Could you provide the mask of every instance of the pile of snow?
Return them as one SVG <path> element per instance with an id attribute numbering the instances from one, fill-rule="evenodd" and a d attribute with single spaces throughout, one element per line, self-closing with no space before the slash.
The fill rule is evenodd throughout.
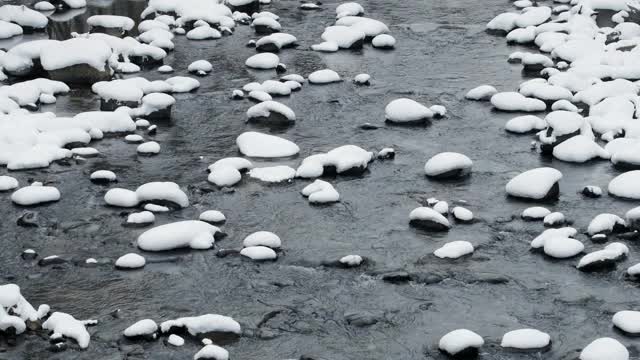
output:
<path id="1" fill-rule="evenodd" d="M 355 145 L 345 145 L 334 149 L 326 153 L 312 155 L 304 159 L 296 172 L 296 176 L 304 178 L 316 178 L 325 175 L 337 174 L 350 175 L 358 175 L 364 172 L 367 168 L 369 163 L 373 160 L 374 156 L 373 152 L 369 152 Z"/>
<path id="2" fill-rule="evenodd" d="M 339 193 L 335 189 L 331 184 L 325 181 L 321 180 L 317 180 L 303 188 L 301 192 L 303 196 L 308 197 L 309 202 L 314 203 L 321 204 L 335 202 L 339 201 L 340 197 Z"/>
<path id="3" fill-rule="evenodd" d="M 425 172 L 427 176 L 440 179 L 460 178 L 470 174 L 473 162 L 466 156 L 460 153 L 448 152 L 443 152 L 434 156 L 427 161 L 425 165 Z"/>
<path id="4" fill-rule="evenodd" d="M 244 132 L 236 138 L 236 143 L 241 153 L 249 157 L 264 158 L 268 158 L 287 157 L 295 155 L 300 151 L 299 147 L 294 143 L 288 140 L 272 135 L 256 132 Z"/>
<path id="5" fill-rule="evenodd" d="M 509 181 L 506 186 L 506 191 L 510 196 L 528 199 L 539 200 L 545 200 L 556 199 L 559 194 L 559 181 L 562 177 L 562 173 L 554 168 L 544 167 L 526 171 L 518 175 Z"/>
<path id="6" fill-rule="evenodd" d="M 385 112 L 387 122 L 402 124 L 424 123 L 429 121 L 434 115 L 433 112 L 427 107 L 413 100 L 405 98 L 402 98 L 391 101 L 386 107 Z"/>
<path id="7" fill-rule="evenodd" d="M 220 232 L 219 228 L 202 221 L 194 220 L 186 220 L 158 226 L 146 231 L 139 236 L 137 240 L 137 246 L 144 251 L 163 251 L 187 247 L 194 249 L 210 249 L 215 241 L 214 236 L 216 233 Z"/>
<path id="8" fill-rule="evenodd" d="M 11 200 L 16 204 L 24 206 L 30 206 L 45 203 L 58 201 L 60 199 L 61 195 L 58 189 L 52 186 L 33 185 L 29 186 L 23 187 L 14 192 L 11 196 Z"/>
<path id="9" fill-rule="evenodd" d="M 412 226 L 420 228 L 427 230 L 436 231 L 447 231 L 451 228 L 449 221 L 441 214 L 437 211 L 431 208 L 427 207 L 419 207 L 413 210 L 412 210 L 409 216 L 410 224 Z"/>
<path id="10" fill-rule="evenodd" d="M 475 250 L 472 244 L 466 241 L 453 241 L 448 243 L 443 246 L 435 251 L 434 255 L 440 258 L 449 258 L 454 259 L 470 254 Z"/>
<path id="11" fill-rule="evenodd" d="M 484 341 L 482 337 L 474 332 L 466 329 L 458 329 L 448 333 L 441 338 L 439 342 L 439 349 L 449 355 L 457 357 L 460 356 L 468 356 L 472 357 L 478 353 L 478 349 L 484 345 Z"/>
<path id="12" fill-rule="evenodd" d="M 119 29 L 123 31 L 130 31 L 134 27 L 135 23 L 131 18 L 125 16 L 107 15 L 93 15 L 87 19 L 87 24 L 93 28 L 115 29 Z"/>

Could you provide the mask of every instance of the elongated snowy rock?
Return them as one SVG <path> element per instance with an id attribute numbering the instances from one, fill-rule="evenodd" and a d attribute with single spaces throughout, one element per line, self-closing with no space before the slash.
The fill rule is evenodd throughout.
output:
<path id="1" fill-rule="evenodd" d="M 194 249 L 208 249 L 212 247 L 215 240 L 214 235 L 220 231 L 219 228 L 202 221 L 194 220 L 187 220 L 158 226 L 146 231 L 139 236 L 137 240 L 137 246 L 141 249 L 147 251 L 163 251 L 186 247 Z"/>

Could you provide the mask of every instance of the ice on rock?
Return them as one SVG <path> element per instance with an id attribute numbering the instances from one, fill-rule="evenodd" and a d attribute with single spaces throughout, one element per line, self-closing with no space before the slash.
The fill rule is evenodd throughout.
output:
<path id="1" fill-rule="evenodd" d="M 582 163 L 596 158 L 609 159 L 610 154 L 591 139 L 590 137 L 582 135 L 576 135 L 564 141 L 553 148 L 553 156 L 561 161 Z"/>
<path id="2" fill-rule="evenodd" d="M 116 260 L 115 264 L 116 268 L 123 269 L 136 269 L 141 268 L 145 266 L 146 262 L 145 258 L 137 254 L 133 253 L 129 253 L 122 256 Z"/>
<path id="3" fill-rule="evenodd" d="M 244 132 L 236 139 L 236 143 L 241 153 L 249 157 L 264 158 L 268 158 L 287 157 L 295 155 L 300 151 L 299 147 L 294 143 L 288 140 L 272 135 L 256 132 Z"/>
<path id="4" fill-rule="evenodd" d="M 281 103 L 274 101 L 268 101 L 264 101 L 251 107 L 247 112 L 247 117 L 249 122 L 255 122 L 263 124 L 276 125 L 289 125 L 295 122 L 296 116 L 294 112 L 287 106 Z M 255 91 L 251 91 L 250 95 Z"/>
<path id="5" fill-rule="evenodd" d="M 551 340 L 549 334 L 543 332 L 535 329 L 518 329 L 505 333 L 502 338 L 501 345 L 503 348 L 526 349 L 539 349 L 547 347 L 551 344 Z"/>
<path id="6" fill-rule="evenodd" d="M 127 189 L 119 188 L 110 189 L 105 195 L 104 199 L 107 204 L 112 206 L 123 207 L 134 207 L 138 206 L 139 202 L 136 192 Z"/>
<path id="7" fill-rule="evenodd" d="M 136 150 L 139 154 L 146 155 L 154 155 L 159 153 L 160 151 L 160 144 L 154 141 L 151 141 L 140 144 L 137 148 Z"/>
<path id="8" fill-rule="evenodd" d="M 57 188 L 50 186 L 35 186 L 33 185 L 20 188 L 11 195 L 11 200 L 16 204 L 23 206 L 31 206 L 39 204 L 58 201 L 60 199 L 61 195 Z"/>
<path id="9" fill-rule="evenodd" d="M 513 118 L 506 123 L 505 128 L 506 131 L 514 133 L 522 134 L 545 129 L 547 127 L 547 123 L 542 119 L 537 116 L 531 115 L 524 115 Z"/>
<path id="10" fill-rule="evenodd" d="M 240 255 L 247 257 L 255 261 L 264 261 L 273 260 L 277 259 L 277 253 L 269 247 L 261 246 L 251 246 L 243 248 L 240 252 Z"/>
<path id="11" fill-rule="evenodd" d="M 460 178 L 470 174 L 473 162 L 465 155 L 459 153 L 449 152 L 443 152 L 434 156 L 427 161 L 424 168 L 427 176 L 438 179 L 443 179 Z"/>
<path id="12" fill-rule="evenodd" d="M 137 240 L 137 244 L 140 249 L 147 251 L 163 251 L 187 247 L 194 249 L 210 249 L 215 241 L 214 237 L 220 230 L 216 227 L 205 222 L 196 220 L 186 220 L 158 226 L 146 231 L 139 236 Z"/>
<path id="13" fill-rule="evenodd" d="M 52 331 L 55 334 L 59 334 L 65 337 L 76 340 L 80 348 L 84 349 L 88 347 L 90 340 L 90 335 L 85 327 L 85 323 L 76 319 L 71 315 L 60 312 L 54 312 L 42 325 L 43 329 Z"/>
<path id="14" fill-rule="evenodd" d="M 463 256 L 470 254 L 475 250 L 472 244 L 466 241 L 454 241 L 447 243 L 443 246 L 435 251 L 434 255 L 440 258 L 447 258 L 456 259 Z"/>
<path id="15" fill-rule="evenodd" d="M 544 241 L 544 245 L 543 247 L 545 254 L 551 257 L 560 259 L 569 258 L 573 257 L 581 253 L 584 249 L 584 244 L 578 240 L 567 237 L 559 236 L 551 236 Z"/>
<path id="16" fill-rule="evenodd" d="M 251 68 L 265 70 L 271 69 L 275 69 L 278 65 L 280 61 L 279 57 L 275 54 L 266 52 L 267 53 L 260 53 L 252 56 L 246 60 L 245 65 Z"/>
<path id="17" fill-rule="evenodd" d="M 626 224 L 624 220 L 620 217 L 616 215 L 612 214 L 605 214 L 598 214 L 590 223 L 587 229 L 587 233 L 591 236 L 598 234 L 609 234 L 613 232 L 623 232 L 626 228 Z"/>
<path id="18" fill-rule="evenodd" d="M 448 333 L 441 338 L 439 342 L 439 349 L 447 354 L 451 356 L 472 356 L 478 353 L 478 349 L 484 345 L 484 341 L 482 337 L 474 332 L 466 329 L 458 329 Z"/>
<path id="19" fill-rule="evenodd" d="M 579 356 L 579 360 L 629 360 L 629 353 L 626 347 L 616 340 L 608 337 L 603 337 L 595 340 L 586 346 L 581 352 Z"/>
<path id="20" fill-rule="evenodd" d="M 518 175 L 509 181 L 506 186 L 506 191 L 510 196 L 527 199 L 538 200 L 550 200 L 558 198 L 559 194 L 559 181 L 562 177 L 562 173 L 554 168 L 544 167 L 526 171 Z"/>
<path id="21" fill-rule="evenodd" d="M 611 195 L 622 198 L 635 200 L 640 199 L 640 170 L 633 170 L 619 175 L 609 182 L 608 191 Z"/>
<path id="22" fill-rule="evenodd" d="M 630 335 L 636 335 L 640 334 L 640 311 L 632 311 L 626 310 L 624 311 L 620 311 L 613 315 L 612 321 L 615 327 Z"/>
<path id="23" fill-rule="evenodd" d="M 322 204 L 334 202 L 338 202 L 340 198 L 339 194 L 331 184 L 325 181 L 321 180 L 317 180 L 303 188 L 301 192 L 303 196 L 307 197 L 310 203 Z"/>
<path id="24" fill-rule="evenodd" d="M 376 48 L 385 49 L 392 49 L 394 48 L 396 43 L 396 39 L 392 36 L 388 34 L 382 34 L 375 36 L 372 40 L 372 46 Z"/>
<path id="25" fill-rule="evenodd" d="M 206 345 L 194 355 L 194 360 L 229 360 L 229 355 L 228 351 L 221 347 L 213 344 Z"/>
<path id="26" fill-rule="evenodd" d="M 526 209 L 522 212 L 521 216 L 524 220 L 531 221 L 540 220 L 544 218 L 552 212 L 546 208 L 537 206 L 535 207 L 531 207 Z"/>
<path id="27" fill-rule="evenodd" d="M 401 124 L 424 123 L 429 121 L 434 116 L 433 112 L 427 107 L 413 100 L 405 98 L 401 98 L 392 101 L 386 106 L 385 111 L 386 119 L 388 122 Z"/>
<path id="28" fill-rule="evenodd" d="M 419 207 L 413 210 L 412 210 L 409 216 L 410 224 L 412 226 L 432 231 L 448 231 L 451 227 L 449 222 L 446 217 L 445 217 L 434 209 L 427 207 Z"/>
<path id="29" fill-rule="evenodd" d="M 141 212 L 135 213 L 131 213 L 127 218 L 127 223 L 130 224 L 149 224 L 154 222 L 155 220 L 155 215 L 150 211 L 143 211 Z"/>
<path id="30" fill-rule="evenodd" d="M 316 178 L 325 175 L 337 174 L 350 175 L 360 175 L 367 169 L 368 163 L 373 160 L 374 154 L 354 145 L 345 145 L 334 149 L 326 153 L 312 155 L 304 159 L 302 163 L 297 170 L 297 176 L 304 178 Z"/>
<path id="31" fill-rule="evenodd" d="M 12 190 L 18 187 L 19 185 L 18 180 L 10 176 L 8 176 L 2 175 L 4 176 L 0 176 L 0 192 L 2 192 Z"/>
<path id="32" fill-rule="evenodd" d="M 154 335 L 158 330 L 158 326 L 154 320 L 150 319 L 143 319 L 133 324 L 125 329 L 123 334 L 126 337 L 150 336 Z"/>
<path id="33" fill-rule="evenodd" d="M 546 110 L 546 104 L 541 100 L 527 97 L 517 92 L 501 92 L 492 96 L 490 100 L 493 106 L 498 110 L 514 112 L 520 111 L 525 112 L 538 112 Z"/>
<path id="34" fill-rule="evenodd" d="M 470 90 L 466 93 L 465 98 L 472 100 L 481 101 L 490 100 L 493 95 L 498 94 L 496 88 L 490 85 L 481 85 Z"/>
<path id="35" fill-rule="evenodd" d="M 599 270 L 604 268 L 613 267 L 617 261 L 627 256 L 629 252 L 628 246 L 618 242 L 614 242 L 606 246 L 604 249 L 592 252 L 582 257 L 577 266 L 578 270 L 587 271 Z"/>
<path id="36" fill-rule="evenodd" d="M 243 241 L 243 246 L 246 247 L 261 246 L 268 247 L 274 249 L 279 249 L 281 246 L 281 239 L 275 234 L 271 232 L 267 231 L 259 231 L 251 234 L 246 237 Z"/>
<path id="37" fill-rule="evenodd" d="M 342 80 L 339 74 L 332 70 L 328 69 L 322 69 L 324 70 L 319 70 L 312 73 L 308 76 L 308 82 L 314 84 L 325 84 L 329 83 L 338 82 Z"/>
<path id="38" fill-rule="evenodd" d="M 279 183 L 292 180 L 296 174 L 296 170 L 288 166 L 282 165 L 275 166 L 256 168 L 251 169 L 248 173 L 250 177 L 266 182 L 271 183 Z"/>
<path id="39" fill-rule="evenodd" d="M 225 215 L 221 212 L 216 210 L 208 210 L 200 214 L 199 219 L 199 220 L 210 223 L 214 224 L 219 223 L 223 223 L 227 220 L 226 219 Z"/>

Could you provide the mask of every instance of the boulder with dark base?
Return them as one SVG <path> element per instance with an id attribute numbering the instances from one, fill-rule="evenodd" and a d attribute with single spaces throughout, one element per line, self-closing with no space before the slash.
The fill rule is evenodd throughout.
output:
<path id="1" fill-rule="evenodd" d="M 79 64 L 55 70 L 48 70 L 49 78 L 53 80 L 60 81 L 69 84 L 78 84 L 89 85 L 101 81 L 107 81 L 111 79 L 113 72 L 111 68 L 106 64 L 104 70 L 99 70 L 86 64 Z"/>

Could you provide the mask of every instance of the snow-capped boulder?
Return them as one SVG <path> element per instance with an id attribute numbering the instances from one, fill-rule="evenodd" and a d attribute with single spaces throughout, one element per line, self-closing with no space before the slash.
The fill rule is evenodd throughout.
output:
<path id="1" fill-rule="evenodd" d="M 259 231 L 251 234 L 246 237 L 243 241 L 243 247 L 261 246 L 268 247 L 274 249 L 279 249 L 281 246 L 281 241 L 280 237 L 273 233 L 268 231 Z"/>
<path id="2" fill-rule="evenodd" d="M 209 210 L 205 211 L 199 215 L 199 220 L 202 221 L 213 224 L 218 224 L 223 223 L 227 220 L 226 219 L 225 215 L 221 212 L 216 210 Z"/>
<path id="3" fill-rule="evenodd" d="M 466 255 L 470 254 L 475 250 L 472 244 L 466 241 L 454 241 L 447 243 L 443 246 L 435 251 L 433 254 L 439 258 L 447 258 L 456 259 Z"/>
<path id="4" fill-rule="evenodd" d="M 506 191 L 510 196 L 527 199 L 536 200 L 553 200 L 558 198 L 559 194 L 559 181 L 562 177 L 562 173 L 555 169 L 546 167 L 529 170 L 524 172 L 511 179 L 506 186 Z"/>
<path id="5" fill-rule="evenodd" d="M 597 158 L 606 159 L 610 158 L 610 154 L 596 143 L 589 137 L 582 135 L 576 135 L 553 147 L 553 156 L 558 159 L 564 161 L 582 163 Z"/>
<path id="6" fill-rule="evenodd" d="M 590 223 L 587 229 L 587 233 L 591 236 L 598 234 L 608 234 L 622 232 L 626 230 L 626 224 L 624 220 L 618 216 L 613 214 L 608 214 L 606 213 L 597 215 Z"/>
<path id="7" fill-rule="evenodd" d="M 545 239 L 543 248 L 545 254 L 551 257 L 561 259 L 570 258 L 575 256 L 581 253 L 584 249 L 584 244 L 578 240 L 566 237 L 560 236 L 555 236 Z"/>
<path id="8" fill-rule="evenodd" d="M 543 222 L 544 226 L 549 227 L 558 227 L 563 225 L 566 223 L 566 219 L 564 214 L 560 212 L 553 212 L 544 217 Z"/>
<path id="9" fill-rule="evenodd" d="M 180 248 L 189 247 L 193 249 L 211 249 L 215 240 L 215 235 L 220 232 L 219 228 L 202 221 L 194 220 L 186 220 L 157 226 L 141 234 L 137 240 L 137 246 L 144 251 L 162 251 Z"/>
<path id="10" fill-rule="evenodd" d="M 425 172 L 427 176 L 437 179 L 447 179 L 460 178 L 468 175 L 471 173 L 471 169 L 473 162 L 465 155 L 459 153 L 449 152 L 443 152 L 432 157 L 425 163 Z"/>
<path id="11" fill-rule="evenodd" d="M 251 107 L 247 112 L 248 122 L 252 122 L 269 125 L 290 125 L 295 123 L 296 117 L 295 113 L 290 108 L 283 104 L 275 101 L 264 101 Z M 251 95 L 254 91 L 249 94 Z"/>
<path id="12" fill-rule="evenodd" d="M 473 213 L 469 210 L 465 208 L 460 206 L 457 206 L 452 209 L 452 214 L 456 220 L 456 221 L 464 223 L 472 222 L 474 218 L 474 217 Z"/>
<path id="13" fill-rule="evenodd" d="M 609 268 L 614 266 L 621 259 L 627 256 L 629 250 L 627 246 L 617 241 L 606 246 L 604 249 L 592 252 L 582 257 L 578 263 L 577 268 L 582 271 L 591 271 Z"/>
<path id="14" fill-rule="evenodd" d="M 324 70 L 319 70 L 312 73 L 308 77 L 309 83 L 314 84 L 325 84 L 342 81 L 340 75 L 334 71 L 330 69 L 322 69 Z"/>
<path id="15" fill-rule="evenodd" d="M 67 83 L 92 84 L 96 82 L 111 79 L 113 69 L 109 66 L 108 61 L 112 54 L 112 49 L 103 41 L 84 38 L 73 38 L 68 40 L 52 42 L 42 47 L 40 54 L 40 63 L 51 79 Z"/>
<path id="16" fill-rule="evenodd" d="M 314 50 L 326 51 L 326 50 L 330 43 L 333 46 L 341 49 L 362 49 L 366 35 L 363 31 L 350 26 L 336 26 L 331 26 L 326 28 L 321 37 L 325 42 L 321 49 L 315 48 Z"/>
<path id="17" fill-rule="evenodd" d="M 298 154 L 300 149 L 296 144 L 288 140 L 272 135 L 265 134 L 257 132 L 245 132 L 236 138 L 236 143 L 241 153 L 249 157 L 264 158 L 269 158 L 288 157 Z"/>
<path id="18" fill-rule="evenodd" d="M 412 226 L 431 231 L 447 231 L 451 228 L 449 221 L 445 217 L 435 210 L 431 208 L 427 207 L 419 207 L 413 210 L 412 210 L 409 216 L 410 224 Z"/>
<path id="19" fill-rule="evenodd" d="M 363 73 L 355 76 L 353 81 L 354 81 L 355 84 L 360 85 L 370 85 L 370 81 L 371 77 L 369 74 L 365 74 Z"/>
<path id="20" fill-rule="evenodd" d="M 19 185 L 18 180 L 13 177 L 2 175 L 4 176 L 0 176 L 0 192 L 2 192 L 12 190 L 18 187 Z"/>
<path id="21" fill-rule="evenodd" d="M 158 326 L 156 322 L 151 319 L 144 319 L 139 321 L 138 321 L 125 329 L 123 333 L 124 336 L 129 338 L 142 337 L 148 337 L 146 336 L 153 337 L 158 330 Z"/>
<path id="22" fill-rule="evenodd" d="M 562 228 L 554 229 L 549 229 L 544 231 L 534 239 L 530 243 L 532 249 L 540 249 L 544 247 L 545 242 L 549 239 L 554 237 L 569 238 L 574 237 L 577 233 L 577 229 L 570 227 L 566 227 Z"/>
<path id="23" fill-rule="evenodd" d="M 115 173 L 111 171 L 107 170 L 97 170 L 99 171 L 94 171 L 90 176 L 90 180 L 94 183 L 102 184 L 106 184 L 117 181 L 117 177 Z"/>
<path id="24" fill-rule="evenodd" d="M 547 124 L 544 120 L 537 116 L 531 115 L 524 115 L 510 119 L 505 125 L 505 130 L 509 132 L 521 134 L 542 130 L 546 128 Z"/>
<path id="25" fill-rule="evenodd" d="M 149 182 L 138 187 L 135 192 L 138 200 L 141 203 L 151 202 L 156 203 L 165 203 L 174 206 L 184 208 L 189 206 L 189 200 L 186 194 L 179 186 L 179 185 L 173 182 Z"/>
<path id="26" fill-rule="evenodd" d="M 439 349 L 448 355 L 457 358 L 471 358 L 477 355 L 479 348 L 484 345 L 484 341 L 482 337 L 474 332 L 466 329 L 458 329 L 448 333 L 441 338 L 439 342 Z"/>
<path id="27" fill-rule="evenodd" d="M 345 145 L 334 149 L 326 153 L 312 155 L 304 159 L 302 163 L 296 171 L 296 176 L 304 178 L 314 178 L 322 176 L 335 175 L 339 174 L 344 175 L 360 175 L 367 170 L 368 164 L 374 159 L 374 154 L 354 145 Z"/>
<path id="28" fill-rule="evenodd" d="M 243 248 L 240 252 L 240 255 L 247 257 L 254 261 L 262 261 L 277 260 L 277 253 L 272 249 L 268 247 L 264 246 L 252 246 Z"/>
<path id="29" fill-rule="evenodd" d="M 546 110 L 546 104 L 541 100 L 533 98 L 527 97 L 517 92 L 501 92 L 492 96 L 490 100 L 492 105 L 497 109 L 502 111 L 517 112 L 540 112 Z"/>
<path id="30" fill-rule="evenodd" d="M 622 198 L 631 199 L 635 200 L 640 199 L 640 170 L 633 170 L 619 175 L 609 182 L 608 191 L 611 195 Z"/>
<path id="31" fill-rule="evenodd" d="M 392 49 L 394 48 L 396 43 L 396 39 L 392 36 L 388 34 L 382 34 L 375 36 L 372 40 L 372 45 L 374 48 L 385 49 Z"/>
<path id="32" fill-rule="evenodd" d="M 125 16 L 111 15 L 93 15 L 87 19 L 87 23 L 90 27 L 90 32 L 97 32 L 117 36 L 121 36 L 132 30 L 136 23 L 130 18 Z"/>
<path id="33" fill-rule="evenodd" d="M 55 202 L 60 199 L 61 195 L 57 188 L 50 186 L 41 186 L 31 185 L 19 189 L 12 194 L 11 197 L 12 202 L 18 205 L 25 206 L 31 206 L 44 203 Z"/>
<path id="34" fill-rule="evenodd" d="M 634 336 L 640 335 L 640 311 L 632 311 L 626 310 L 624 311 L 620 311 L 613 315 L 612 321 L 615 327 L 621 330 L 625 333 Z"/>
<path id="35" fill-rule="evenodd" d="M 603 192 L 601 188 L 597 186 L 588 185 L 583 188 L 580 193 L 585 196 L 591 198 L 596 198 L 601 197 Z"/>
<path id="36" fill-rule="evenodd" d="M 434 115 L 432 111 L 427 107 L 413 100 L 405 98 L 401 98 L 392 101 L 385 107 L 386 121 L 396 124 L 405 124 L 428 123 Z"/>
<path id="37" fill-rule="evenodd" d="M 165 321 L 160 324 L 160 330 L 163 334 L 182 333 L 187 333 L 191 336 L 209 338 L 215 338 L 220 335 L 224 336 L 235 337 L 240 336 L 242 332 L 240 324 L 231 317 L 217 314 L 206 314 L 204 315 L 189 317 L 184 317 L 172 320 Z"/>
<path id="38" fill-rule="evenodd" d="M 255 55 L 254 55 L 247 59 L 245 63 L 246 66 L 255 69 L 263 70 L 274 69 L 277 67 L 280 62 L 280 60 L 278 56 L 272 53 L 260 53 Z"/>
<path id="39" fill-rule="evenodd" d="M 278 52 L 284 48 L 289 48 L 295 46 L 297 41 L 296 37 L 290 34 L 279 32 L 260 38 L 256 43 L 256 50 L 260 52 Z"/>
<path id="40" fill-rule="evenodd" d="M 495 87 L 488 85 L 481 85 L 470 90 L 469 90 L 464 97 L 470 100 L 483 101 L 490 100 L 492 96 L 498 93 Z"/>
<path id="41" fill-rule="evenodd" d="M 303 196 L 308 197 L 309 203 L 321 204 L 330 203 L 339 201 L 340 197 L 339 193 L 335 189 L 331 184 L 325 181 L 321 180 L 316 180 L 311 184 L 307 185 L 301 192 Z"/>
<path id="42" fill-rule="evenodd" d="M 579 360 L 629 360 L 629 353 L 626 347 L 616 340 L 608 337 L 604 337 L 595 340 L 586 346 L 581 352 L 579 356 Z"/>

